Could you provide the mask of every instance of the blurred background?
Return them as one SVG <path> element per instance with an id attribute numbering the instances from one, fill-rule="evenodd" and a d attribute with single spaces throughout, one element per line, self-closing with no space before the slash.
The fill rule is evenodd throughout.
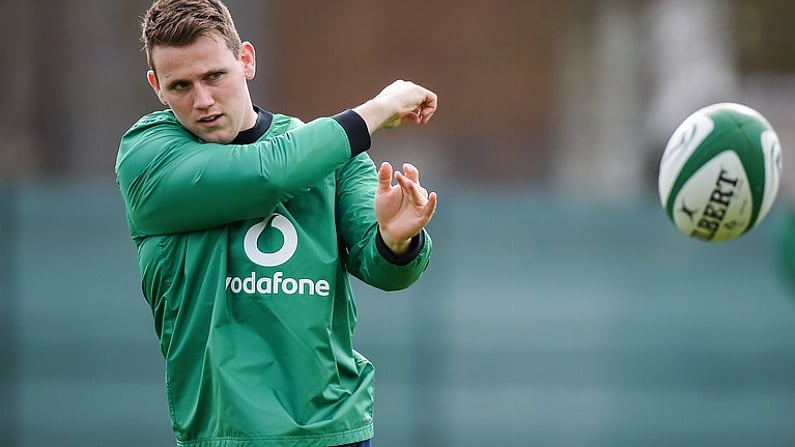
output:
<path id="1" fill-rule="evenodd" d="M 257 47 L 258 75 L 250 85 L 257 105 L 308 120 L 360 104 L 396 78 L 415 80 L 440 94 L 440 109 L 428 126 L 378 133 L 371 154 L 375 161 L 412 162 L 420 167 L 424 184 L 441 195 L 431 230 L 435 255 L 424 277 L 410 290 L 386 294 L 356 283 L 359 318 L 357 345 L 377 368 L 376 446 L 791 446 L 795 443 L 795 275 L 782 260 L 792 251 L 784 230 L 790 223 L 795 136 L 795 8 L 789 0 L 543 0 L 362 2 L 227 0 L 242 37 Z M 146 62 L 139 40 L 139 21 L 150 0 L 0 0 L 0 48 L 7 67 L 0 88 L 0 435 L 2 446 L 174 446 L 165 397 L 163 365 L 149 310 L 141 294 L 136 261 L 113 172 L 119 137 L 139 116 L 161 107 L 145 81 Z M 735 241 L 709 244 L 682 236 L 662 211 L 656 191 L 657 165 L 668 137 L 687 115 L 704 105 L 724 101 L 742 102 L 764 113 L 779 132 L 784 152 L 784 183 L 774 210 L 757 229 Z"/>

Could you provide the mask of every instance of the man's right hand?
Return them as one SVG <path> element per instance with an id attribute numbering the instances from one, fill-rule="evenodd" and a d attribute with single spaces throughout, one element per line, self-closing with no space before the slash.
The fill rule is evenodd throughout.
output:
<path id="1" fill-rule="evenodd" d="M 380 128 L 394 128 L 406 124 L 427 124 L 437 108 L 437 95 L 431 91 L 410 81 L 397 80 L 382 90 L 376 97 L 353 109 L 357 113 L 364 119 L 371 135 Z"/>

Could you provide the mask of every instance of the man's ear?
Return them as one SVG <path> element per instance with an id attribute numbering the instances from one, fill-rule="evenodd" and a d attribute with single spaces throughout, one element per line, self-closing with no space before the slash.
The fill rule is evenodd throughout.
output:
<path id="1" fill-rule="evenodd" d="M 155 73 L 153 70 L 148 70 L 147 75 L 147 81 L 154 91 L 161 103 L 165 105 L 169 105 L 168 104 L 163 95 L 159 82 Z"/>
<path id="2" fill-rule="evenodd" d="M 246 41 L 241 44 L 240 49 L 240 61 L 243 63 L 244 73 L 247 80 L 250 80 L 254 78 L 256 71 L 256 61 L 254 45 Z"/>

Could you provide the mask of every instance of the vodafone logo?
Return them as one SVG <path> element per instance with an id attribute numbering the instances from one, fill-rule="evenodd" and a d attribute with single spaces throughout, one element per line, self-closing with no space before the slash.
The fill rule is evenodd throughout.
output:
<path id="1" fill-rule="evenodd" d="M 296 250 L 298 241 L 296 229 L 288 219 L 280 214 L 276 213 L 251 227 L 247 232 L 244 239 L 244 249 L 247 256 L 252 262 L 264 267 L 273 267 L 283 264 L 292 257 Z M 261 251 L 258 246 L 259 237 L 268 226 L 279 231 L 283 237 L 283 244 L 281 248 L 274 252 L 268 253 Z"/>
<path id="2" fill-rule="evenodd" d="M 283 271 L 251 271 L 238 276 L 227 276 L 225 283 L 225 290 L 235 295 L 264 296 L 311 296 L 328 297 L 332 291 L 331 284 L 327 279 L 319 279 L 295 276 Z M 276 213 L 249 228 L 246 233 L 243 240 L 245 254 L 252 262 L 262 267 L 276 267 L 282 265 L 292 258 L 296 251 L 298 243 L 297 231 L 293 224 L 283 215 Z M 258 242 L 262 234 L 269 228 L 280 232 L 282 236 L 282 246 L 271 253 L 260 250 Z"/>

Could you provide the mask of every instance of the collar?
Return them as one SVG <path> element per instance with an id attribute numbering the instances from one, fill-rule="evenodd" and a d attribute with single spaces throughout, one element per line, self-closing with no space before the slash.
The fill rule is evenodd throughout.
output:
<path id="1" fill-rule="evenodd" d="M 255 125 L 247 130 L 241 131 L 231 143 L 232 144 L 250 144 L 255 142 L 261 138 L 269 128 L 273 118 L 273 114 L 255 105 L 254 109 L 257 113 L 257 119 Z"/>

